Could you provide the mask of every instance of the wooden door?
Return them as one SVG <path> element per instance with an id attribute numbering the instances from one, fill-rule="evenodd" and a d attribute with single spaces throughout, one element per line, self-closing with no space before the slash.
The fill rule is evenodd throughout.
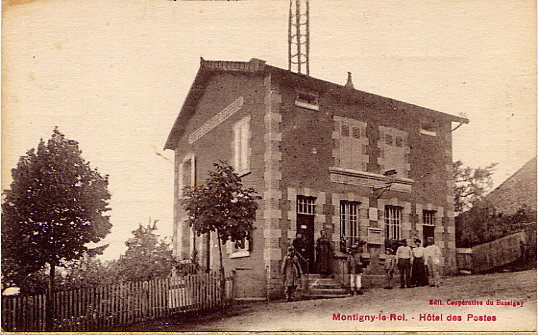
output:
<path id="1" fill-rule="evenodd" d="M 309 272 L 314 274 L 315 270 L 314 249 L 314 215 L 297 214 L 297 232 L 302 234 L 304 239 L 306 242 L 306 250 L 303 256 L 308 260 L 309 266 Z"/>
<path id="2" fill-rule="evenodd" d="M 431 236 L 432 240 L 434 237 L 434 226 L 431 226 L 423 225 L 423 246 L 427 245 L 426 244 L 426 243 Z"/>

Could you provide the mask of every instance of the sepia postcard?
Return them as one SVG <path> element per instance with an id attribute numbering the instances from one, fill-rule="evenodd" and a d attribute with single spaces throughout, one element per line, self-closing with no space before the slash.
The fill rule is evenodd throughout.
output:
<path id="1" fill-rule="evenodd" d="M 170 0 L 5 0 L 2 4 L 2 331 L 7 332 L 334 332 L 535 332 L 537 324 L 536 223 L 536 95 L 536 2 L 528 0 L 387 1 L 377 0 L 174 1 Z"/>

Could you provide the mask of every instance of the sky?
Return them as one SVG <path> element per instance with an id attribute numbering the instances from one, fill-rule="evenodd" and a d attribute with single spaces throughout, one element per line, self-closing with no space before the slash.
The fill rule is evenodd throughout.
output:
<path id="1" fill-rule="evenodd" d="M 117 258 L 125 249 L 125 242 L 140 223 L 146 224 L 150 217 L 158 220 L 159 235 L 172 236 L 173 198 L 173 151 L 162 151 L 165 141 L 198 69 L 200 59 L 246 61 L 257 57 L 274 66 L 287 68 L 287 43 L 288 1 L 249 1 L 89 0 L 85 1 L 55 0 L 29 1 L 4 1 L 2 41 L 2 190 L 10 187 L 10 171 L 25 152 L 50 136 L 55 125 L 68 137 L 79 141 L 84 157 L 110 178 L 112 231 L 103 242 L 110 244 L 104 255 L 105 259 Z M 466 116 L 471 121 L 454 132 L 454 156 L 473 168 L 498 162 L 493 182 L 498 185 L 536 155 L 536 1 L 460 0 L 450 1 L 310 0 L 311 40 L 310 76 L 342 84 L 346 81 L 348 71 L 352 72 L 355 88 L 451 114 Z"/>

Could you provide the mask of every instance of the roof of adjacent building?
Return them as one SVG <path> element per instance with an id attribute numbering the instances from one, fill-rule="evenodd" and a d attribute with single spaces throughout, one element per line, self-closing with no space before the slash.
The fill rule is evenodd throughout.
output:
<path id="1" fill-rule="evenodd" d="M 537 160 L 535 156 L 521 168 L 491 192 L 485 196 L 484 200 L 492 204 L 494 207 L 497 213 L 502 213 L 508 215 L 513 214 L 524 205 L 528 206 L 536 211 L 537 207 Z"/>
<path id="2" fill-rule="evenodd" d="M 448 114 L 411 104 L 366 92 L 358 90 L 348 86 L 333 83 L 273 66 L 267 65 L 265 61 L 253 58 L 249 62 L 233 61 L 209 61 L 201 58 L 200 67 L 166 142 L 164 149 L 175 149 L 179 140 L 183 134 L 187 121 L 195 110 L 197 104 L 203 93 L 208 80 L 214 74 L 220 72 L 233 72 L 257 74 L 270 73 L 278 76 L 293 84 L 309 86 L 319 91 L 359 101 L 382 105 L 392 108 L 395 110 L 411 108 L 429 113 L 438 117 L 442 117 L 451 121 L 463 123 L 469 123 L 468 119 Z"/>

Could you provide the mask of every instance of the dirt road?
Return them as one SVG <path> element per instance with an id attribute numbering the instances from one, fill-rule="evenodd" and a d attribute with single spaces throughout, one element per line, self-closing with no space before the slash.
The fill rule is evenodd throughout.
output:
<path id="1" fill-rule="evenodd" d="M 225 318 L 205 317 L 188 321 L 177 319 L 135 325 L 123 330 L 156 331 L 324 331 L 384 331 L 393 330 L 438 331 L 442 330 L 463 331 L 477 330 L 488 331 L 531 331 L 536 329 L 536 270 L 511 273 L 501 273 L 445 278 L 443 286 L 437 288 L 429 287 L 405 289 L 396 288 L 392 290 L 376 289 L 367 290 L 364 295 L 345 298 L 288 302 L 264 302 L 238 306 Z"/>

